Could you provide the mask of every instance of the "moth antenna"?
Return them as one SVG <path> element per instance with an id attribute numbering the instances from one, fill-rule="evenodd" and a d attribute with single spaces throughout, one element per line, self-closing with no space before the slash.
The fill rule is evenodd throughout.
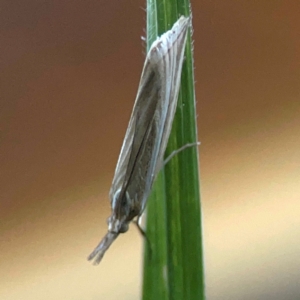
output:
<path id="1" fill-rule="evenodd" d="M 118 237 L 119 233 L 107 232 L 107 233 L 104 237 L 96 247 L 93 251 L 88 257 L 88 261 L 94 260 L 93 264 L 96 265 L 98 265 L 101 261 L 105 253 L 111 245 L 116 238 Z"/>

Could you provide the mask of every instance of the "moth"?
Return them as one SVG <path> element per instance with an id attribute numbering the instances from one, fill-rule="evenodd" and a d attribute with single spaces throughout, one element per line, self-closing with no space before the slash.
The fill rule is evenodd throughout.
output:
<path id="1" fill-rule="evenodd" d="M 134 106 L 118 160 L 109 195 L 111 204 L 111 216 L 107 219 L 108 232 L 94 250 L 88 257 L 88 261 L 94 259 L 94 264 L 99 264 L 107 250 L 120 233 L 124 233 L 128 230 L 130 222 L 136 217 L 140 217 L 143 212 L 155 178 L 164 163 L 163 159 L 170 133 L 177 104 L 184 53 L 188 30 L 190 23 L 190 18 L 182 16 L 177 21 L 172 28 L 154 41 L 147 54 L 142 73 Z"/>

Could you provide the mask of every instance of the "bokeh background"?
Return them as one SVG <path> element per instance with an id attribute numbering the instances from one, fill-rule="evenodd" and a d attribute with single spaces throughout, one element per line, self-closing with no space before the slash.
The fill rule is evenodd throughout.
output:
<path id="1" fill-rule="evenodd" d="M 145 47 L 140 37 L 144 35 L 145 22 L 144 1 L 139 0 L 43 1 L 29 0 L 25 1 L 1 1 L 0 6 L 0 143 L 0 299 L 5 300 L 139 299 L 141 286 L 142 240 L 134 226 L 126 235 L 120 236 L 106 255 L 100 266 L 94 267 L 85 260 L 88 255 L 106 231 L 106 220 L 110 212 L 108 194 L 112 177 L 135 97 L 144 58 Z M 193 11 L 196 87 L 200 150 L 201 187 L 205 252 L 207 298 L 211 300 L 268 299 L 300 300 L 300 84 L 299 1 L 233 1 L 202 0 L 193 2 Z"/>

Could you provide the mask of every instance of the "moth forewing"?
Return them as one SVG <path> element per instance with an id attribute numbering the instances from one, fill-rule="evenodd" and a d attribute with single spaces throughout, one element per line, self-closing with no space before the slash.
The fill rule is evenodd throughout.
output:
<path id="1" fill-rule="evenodd" d="M 189 23 L 189 18 L 180 18 L 178 22 L 173 26 L 172 30 L 174 34 L 169 36 L 169 51 L 168 55 L 165 55 L 164 63 L 160 66 L 163 68 L 162 73 L 165 74 L 166 99 L 163 105 L 165 105 L 166 115 L 164 121 L 164 126 L 161 126 L 162 135 L 158 158 L 157 157 L 156 174 L 161 169 L 163 162 L 163 158 L 166 148 L 171 130 L 174 117 L 177 105 L 178 96 L 180 85 L 181 74 L 184 56 L 184 52 L 187 36 L 187 31 Z M 176 31 L 179 30 L 179 35 L 175 36 Z M 182 19 L 183 24 L 178 23 Z M 176 24 L 180 28 L 176 29 Z"/>
<path id="2" fill-rule="evenodd" d="M 125 137 L 117 166 L 110 193 L 112 199 L 121 186 L 123 190 L 128 189 L 130 183 L 139 186 L 140 182 L 143 178 L 138 174 L 134 175 L 138 169 L 142 169 L 148 174 L 147 178 L 144 178 L 147 183 L 148 189 L 142 189 L 143 196 L 148 196 L 155 177 L 161 166 L 176 108 L 180 83 L 182 64 L 187 33 L 189 22 L 189 18 L 181 17 L 174 25 L 172 29 L 168 31 L 155 41 L 152 45 L 147 55 L 139 86 L 138 92 L 128 128 Z M 148 140 L 146 137 L 152 133 Z M 127 170 L 124 172 L 119 172 L 123 170 Z M 144 209 L 144 202 L 142 206 Z"/>
<path id="3" fill-rule="evenodd" d="M 153 43 L 146 57 L 134 106 L 119 157 L 110 191 L 112 213 L 108 220 L 108 232 L 99 244 L 88 258 L 90 260 L 94 258 L 96 265 L 100 262 L 105 252 L 119 234 L 127 231 L 129 223 L 133 218 L 142 214 L 152 186 L 156 176 L 162 165 L 163 157 L 169 137 L 177 103 L 184 52 L 190 18 L 182 17 L 165 33 Z"/>

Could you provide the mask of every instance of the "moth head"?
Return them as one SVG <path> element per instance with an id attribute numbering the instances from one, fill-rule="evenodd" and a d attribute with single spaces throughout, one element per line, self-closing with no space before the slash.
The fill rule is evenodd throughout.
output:
<path id="1" fill-rule="evenodd" d="M 108 218 L 107 222 L 108 226 L 108 230 L 111 232 L 118 233 L 123 233 L 127 231 L 128 231 L 129 226 L 129 222 L 133 219 L 129 217 L 132 210 L 131 207 L 131 202 L 128 193 L 121 193 L 121 190 L 118 190 L 114 195 L 112 199 L 111 206 L 112 204 L 112 215 Z"/>

